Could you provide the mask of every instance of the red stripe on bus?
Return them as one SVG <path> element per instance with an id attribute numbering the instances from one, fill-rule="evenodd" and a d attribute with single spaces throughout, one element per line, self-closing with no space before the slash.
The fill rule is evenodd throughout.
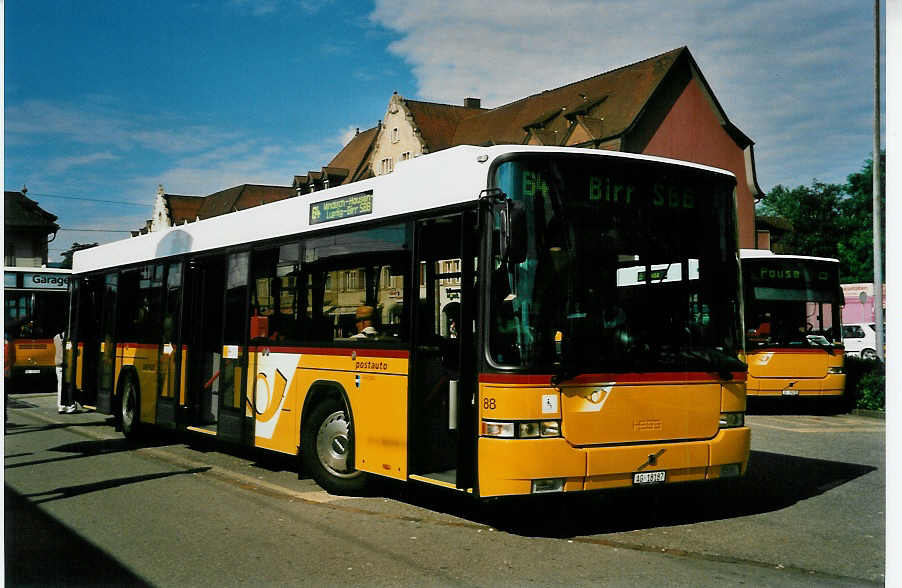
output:
<path id="1" fill-rule="evenodd" d="M 580 384 L 593 384 L 601 382 L 615 382 L 619 384 L 668 382 L 672 381 L 681 382 L 719 381 L 723 379 L 712 372 L 650 372 L 648 373 L 601 373 L 581 374 L 573 378 L 569 378 L 564 382 Z M 497 384 L 551 385 L 551 375 L 513 374 L 480 374 L 479 383 Z M 731 380 L 745 381 L 747 377 L 746 372 L 731 372 Z"/>
<path id="2" fill-rule="evenodd" d="M 827 353 L 829 349 L 821 348 L 797 348 L 775 347 L 765 347 L 763 348 L 757 348 L 753 351 L 749 351 L 748 355 L 767 352 L 772 353 L 774 352 L 783 353 L 806 354 Z M 841 351 L 839 348 L 831 348 L 832 351 Z"/>
<path id="3" fill-rule="evenodd" d="M 268 346 L 264 345 L 260 346 L 249 347 L 249 351 L 258 353 L 267 350 L 271 353 L 286 353 L 343 356 L 351 356 L 355 351 L 358 357 L 379 357 L 408 359 L 410 352 L 407 350 L 400 350 L 345 348 L 329 348 L 307 347 L 283 346 Z"/>

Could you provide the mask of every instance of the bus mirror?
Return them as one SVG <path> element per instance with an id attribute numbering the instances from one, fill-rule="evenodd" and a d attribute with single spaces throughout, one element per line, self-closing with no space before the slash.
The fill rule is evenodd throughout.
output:
<path id="1" fill-rule="evenodd" d="M 527 239 L 525 210 L 522 204 L 513 201 L 507 198 L 495 204 L 495 214 L 499 220 L 500 232 L 499 246 L 502 259 L 510 263 L 521 263 L 526 259 Z"/>

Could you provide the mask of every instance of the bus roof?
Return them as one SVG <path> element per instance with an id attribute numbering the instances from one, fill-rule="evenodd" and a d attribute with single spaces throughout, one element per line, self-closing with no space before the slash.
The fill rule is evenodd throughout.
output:
<path id="1" fill-rule="evenodd" d="M 264 240 L 276 239 L 322 228 L 330 228 L 475 201 L 486 187 L 489 171 L 494 160 L 507 154 L 520 153 L 578 154 L 590 157 L 618 158 L 660 162 L 713 172 L 735 178 L 731 172 L 699 164 L 652 156 L 593 149 L 512 145 L 482 147 L 462 145 L 398 163 L 392 173 L 191 223 L 185 224 L 75 252 L 73 262 L 73 273 L 83 273 L 187 253 L 207 251 Z M 340 215 L 333 220 L 314 219 L 315 214 L 324 212 L 330 206 L 340 207 L 353 202 L 352 206 L 371 206 L 366 213 Z"/>
<path id="2" fill-rule="evenodd" d="M 63 274 L 71 274 L 73 270 L 64 268 L 37 267 L 19 266 L 4 266 L 4 272 L 32 273 Z"/>
<path id="3" fill-rule="evenodd" d="M 781 254 L 776 254 L 769 250 L 749 249 L 740 249 L 740 257 L 742 260 L 753 259 L 784 259 L 799 260 L 822 261 L 826 262 L 839 263 L 839 259 L 821 257 Z"/>

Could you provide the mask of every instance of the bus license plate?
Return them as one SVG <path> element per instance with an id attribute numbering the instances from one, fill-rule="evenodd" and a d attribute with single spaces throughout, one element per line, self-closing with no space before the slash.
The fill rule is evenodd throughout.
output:
<path id="1" fill-rule="evenodd" d="M 800 392 L 796 389 L 791 388 L 787 388 L 782 390 L 782 395 L 785 396 L 798 396 Z"/>
<path id="2" fill-rule="evenodd" d="M 25 370 L 25 374 L 39 374 L 41 370 L 27 369 Z"/>
<path id="3" fill-rule="evenodd" d="M 666 479 L 666 471 L 652 471 L 650 472 L 639 472 L 633 474 L 633 484 L 637 485 L 664 483 Z"/>

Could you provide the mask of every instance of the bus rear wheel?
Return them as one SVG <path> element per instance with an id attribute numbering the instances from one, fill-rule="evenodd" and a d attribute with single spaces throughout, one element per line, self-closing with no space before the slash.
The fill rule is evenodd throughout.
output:
<path id="1" fill-rule="evenodd" d="M 329 397 L 315 407 L 305 421 L 302 433 L 302 462 L 320 486 L 330 493 L 334 494 L 355 495 L 363 492 L 367 484 L 367 476 L 365 472 L 354 469 L 352 457 L 353 453 L 353 443 L 351 433 L 351 424 L 347 414 L 347 410 L 341 401 L 333 397 Z"/>
<path id="2" fill-rule="evenodd" d="M 134 377 L 130 374 L 127 374 L 122 385 L 122 392 L 119 405 L 119 420 L 122 431 L 125 437 L 133 440 L 138 437 L 140 426 L 139 402 L 138 387 Z"/>

